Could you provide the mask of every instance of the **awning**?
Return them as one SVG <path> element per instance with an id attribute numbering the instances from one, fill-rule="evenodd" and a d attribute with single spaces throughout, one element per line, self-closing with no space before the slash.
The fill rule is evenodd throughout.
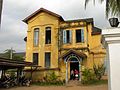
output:
<path id="1" fill-rule="evenodd" d="M 10 69 L 24 67 L 33 67 L 38 66 L 36 65 L 31 62 L 22 61 L 18 60 L 9 59 L 3 58 L 0 57 L 0 68 L 3 69 L 3 68 L 6 69 Z"/>

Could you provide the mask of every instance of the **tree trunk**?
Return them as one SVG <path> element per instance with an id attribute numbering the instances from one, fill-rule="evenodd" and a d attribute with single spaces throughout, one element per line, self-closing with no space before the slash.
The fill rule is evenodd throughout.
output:
<path id="1" fill-rule="evenodd" d="M 3 0 L 0 0 L 0 24 L 1 26 L 1 21 L 2 9 Z"/>

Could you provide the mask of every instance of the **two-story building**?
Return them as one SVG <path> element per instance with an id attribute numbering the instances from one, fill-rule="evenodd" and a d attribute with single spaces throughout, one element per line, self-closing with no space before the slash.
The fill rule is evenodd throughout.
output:
<path id="1" fill-rule="evenodd" d="M 101 42 L 101 29 L 98 28 L 94 26 L 94 23 L 93 18 L 84 19 L 70 20 L 65 20 L 59 15 L 55 13 L 50 11 L 43 8 L 41 8 L 23 20 L 24 22 L 28 24 L 27 36 L 26 49 L 26 61 L 32 62 L 41 67 L 36 73 L 34 73 L 33 77 L 37 78 L 35 79 L 39 78 L 39 79 L 45 76 L 50 71 L 55 71 L 55 72 L 61 79 L 65 79 L 67 81 L 69 80 L 71 76 L 70 75 L 72 70 L 77 70 L 79 73 L 79 80 L 81 80 L 81 72 L 85 67 L 92 68 L 94 63 L 96 64 L 100 64 L 104 62 L 105 51 L 102 47 Z"/>

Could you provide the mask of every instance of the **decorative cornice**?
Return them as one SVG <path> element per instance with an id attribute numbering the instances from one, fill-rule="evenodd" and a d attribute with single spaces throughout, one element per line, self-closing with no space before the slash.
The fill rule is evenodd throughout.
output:
<path id="1" fill-rule="evenodd" d="M 70 28 L 81 27 L 85 27 L 86 26 L 86 22 L 77 21 L 75 22 L 67 22 L 61 23 L 60 28 L 63 29 Z"/>
<path id="2" fill-rule="evenodd" d="M 103 30 L 102 35 L 102 42 L 105 47 L 106 47 L 107 44 L 120 43 L 120 28 L 111 28 L 113 29 L 109 29 Z"/>
<path id="3" fill-rule="evenodd" d="M 68 50 L 72 49 L 75 50 L 84 50 L 85 49 L 89 50 L 89 48 L 87 47 L 82 47 L 80 48 L 62 48 L 59 50 Z"/>

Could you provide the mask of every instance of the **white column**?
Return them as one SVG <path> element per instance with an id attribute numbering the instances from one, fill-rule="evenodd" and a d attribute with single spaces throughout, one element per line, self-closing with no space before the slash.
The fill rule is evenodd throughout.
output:
<path id="1" fill-rule="evenodd" d="M 109 90 L 120 90 L 120 28 L 113 28 L 109 29 L 106 29 L 102 30 L 102 42 L 104 46 L 105 47 L 107 52 L 108 68 L 108 84 Z"/>

